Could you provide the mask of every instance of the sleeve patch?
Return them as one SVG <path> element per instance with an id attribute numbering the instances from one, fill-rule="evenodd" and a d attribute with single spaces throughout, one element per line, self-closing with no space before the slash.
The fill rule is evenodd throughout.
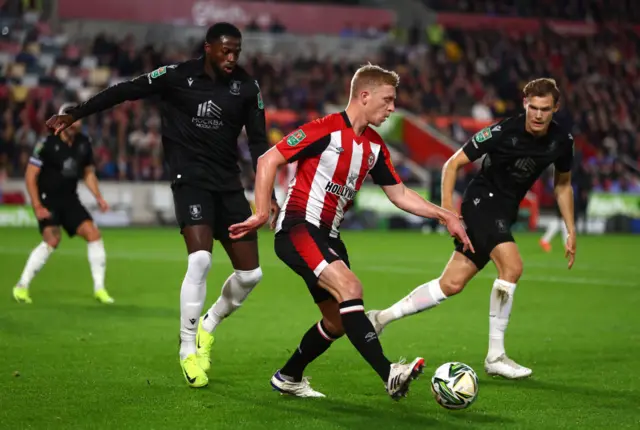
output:
<path id="1" fill-rule="evenodd" d="M 488 127 L 481 130 L 474 135 L 473 139 L 478 143 L 484 142 L 492 137 L 491 129 Z"/>
<path id="2" fill-rule="evenodd" d="M 297 145 L 301 142 L 306 138 L 306 135 L 302 129 L 298 129 L 290 135 L 287 139 L 287 144 L 292 147 Z"/>

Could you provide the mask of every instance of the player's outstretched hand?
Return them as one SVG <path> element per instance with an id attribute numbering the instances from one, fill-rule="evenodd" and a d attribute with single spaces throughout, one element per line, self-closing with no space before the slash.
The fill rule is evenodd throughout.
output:
<path id="1" fill-rule="evenodd" d="M 576 238 L 574 234 L 570 234 L 567 238 L 565 245 L 565 258 L 568 258 L 568 269 L 571 269 L 575 261 L 576 247 Z"/>
<path id="2" fill-rule="evenodd" d="M 48 209 L 42 206 L 38 206 L 34 207 L 34 212 L 38 220 L 42 220 L 47 219 L 51 217 L 51 214 Z"/>
<path id="3" fill-rule="evenodd" d="M 454 213 L 450 214 L 444 220 L 446 226 L 451 236 L 455 238 L 463 244 L 463 251 L 471 250 L 471 252 L 475 253 L 475 250 L 467 234 L 463 224 L 462 225 L 461 217 Z"/>
<path id="4" fill-rule="evenodd" d="M 46 126 L 52 129 L 55 135 L 57 135 L 62 131 L 69 127 L 75 121 L 71 115 L 64 114 L 62 115 L 53 115 L 50 119 L 46 121 Z"/>
<path id="5" fill-rule="evenodd" d="M 101 197 L 97 199 L 97 203 L 101 212 L 106 212 L 109 210 L 109 206 L 107 202 Z"/>
<path id="6" fill-rule="evenodd" d="M 270 210 L 271 214 L 271 219 L 270 226 L 271 230 L 274 230 L 276 226 L 277 221 L 280 211 L 280 207 L 275 199 L 271 201 L 271 206 Z"/>
<path id="7" fill-rule="evenodd" d="M 269 219 L 269 214 L 254 214 L 244 221 L 244 222 L 232 225 L 229 228 L 229 235 L 230 239 L 235 240 L 241 238 L 250 232 L 258 229 L 264 225 Z"/>

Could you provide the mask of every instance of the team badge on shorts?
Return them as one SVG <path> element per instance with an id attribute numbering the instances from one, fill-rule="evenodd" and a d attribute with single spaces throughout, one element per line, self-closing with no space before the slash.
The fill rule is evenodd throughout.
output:
<path id="1" fill-rule="evenodd" d="M 495 221 L 499 232 L 502 233 L 507 233 L 508 231 L 507 223 L 504 221 L 506 220 L 498 219 Z"/>
<path id="2" fill-rule="evenodd" d="M 194 220 L 198 220 L 202 218 L 202 213 L 201 206 L 200 204 L 196 204 L 194 205 L 190 205 L 189 209 L 191 217 Z"/>

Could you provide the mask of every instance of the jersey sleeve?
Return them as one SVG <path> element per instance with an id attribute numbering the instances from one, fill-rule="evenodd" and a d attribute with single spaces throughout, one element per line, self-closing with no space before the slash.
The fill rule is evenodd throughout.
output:
<path id="1" fill-rule="evenodd" d="M 491 152 L 499 143 L 503 130 L 503 126 L 500 122 L 491 126 L 485 128 L 479 131 L 473 136 L 463 145 L 462 150 L 469 159 L 472 162 L 484 155 Z"/>
<path id="2" fill-rule="evenodd" d="M 108 109 L 126 101 L 131 101 L 140 99 L 163 93 L 167 86 L 168 82 L 171 78 L 172 70 L 177 66 L 172 65 L 168 66 L 163 66 L 151 72 L 139 76 L 130 80 L 121 82 L 115 85 L 109 87 L 98 93 L 84 102 L 67 111 L 73 118 L 77 120 L 98 112 Z"/>
<path id="3" fill-rule="evenodd" d="M 246 94 L 246 98 L 244 102 L 244 123 L 248 139 L 248 143 L 253 163 L 254 171 L 256 168 L 258 158 L 269 149 L 266 131 L 266 121 L 263 102 L 259 85 L 257 79 L 250 87 Z"/>
<path id="4" fill-rule="evenodd" d="M 554 167 L 557 172 L 564 173 L 570 172 L 572 169 L 573 160 L 574 156 L 574 140 L 572 134 L 568 132 L 567 140 L 570 142 L 567 142 L 566 147 L 567 149 L 563 153 L 554 163 Z"/>
<path id="5" fill-rule="evenodd" d="M 399 184 L 402 182 L 393 165 L 389 151 L 386 145 L 382 144 L 378 158 L 372 169 L 369 172 L 375 184 L 382 186 L 386 186 Z"/>
<path id="6" fill-rule="evenodd" d="M 49 137 L 45 137 L 40 140 L 36 144 L 32 153 L 29 159 L 29 164 L 33 165 L 40 168 L 48 161 L 48 147 L 49 147 L 48 143 Z"/>
<path id="7" fill-rule="evenodd" d="M 281 141 L 276 144 L 276 148 L 284 157 L 288 163 L 292 163 L 301 159 L 312 157 L 320 154 L 327 148 L 330 142 L 330 131 L 321 119 L 306 124 L 284 137 Z"/>

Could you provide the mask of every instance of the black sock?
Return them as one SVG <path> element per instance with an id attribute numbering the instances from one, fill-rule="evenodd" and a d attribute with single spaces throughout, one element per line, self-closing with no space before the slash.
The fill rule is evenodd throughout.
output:
<path id="1" fill-rule="evenodd" d="M 343 301 L 340 305 L 340 311 L 343 325 L 346 335 L 359 352 L 381 377 L 386 386 L 389 376 L 391 363 L 385 356 L 377 335 L 373 326 L 365 314 L 364 309 L 363 300 L 358 299 Z"/>
<path id="2" fill-rule="evenodd" d="M 312 326 L 304 335 L 299 346 L 285 365 L 280 371 L 281 375 L 292 378 L 294 383 L 301 381 L 305 367 L 326 351 L 337 338 L 341 337 L 330 333 L 325 327 L 321 320 Z"/>

